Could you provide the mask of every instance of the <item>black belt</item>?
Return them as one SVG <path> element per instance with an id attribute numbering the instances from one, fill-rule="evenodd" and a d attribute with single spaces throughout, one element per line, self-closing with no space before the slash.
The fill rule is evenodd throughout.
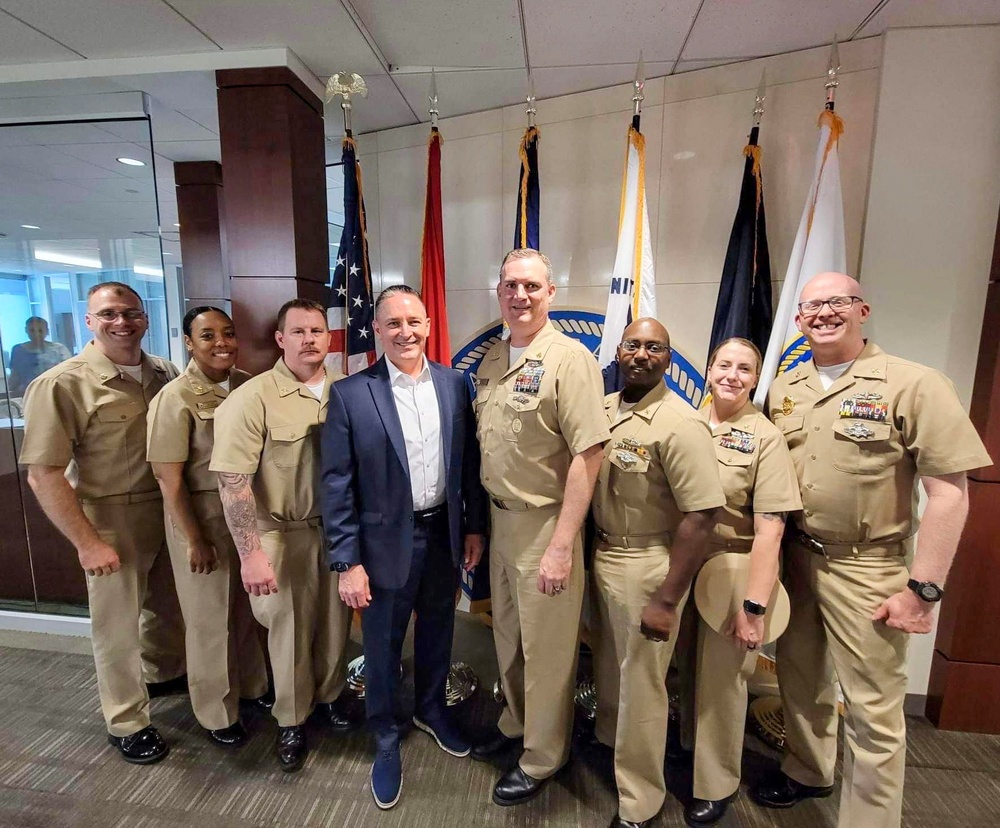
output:
<path id="1" fill-rule="evenodd" d="M 446 504 L 442 504 L 435 507 L 423 510 L 417 510 L 413 512 L 414 522 L 428 522 L 445 514 L 447 510 Z"/>

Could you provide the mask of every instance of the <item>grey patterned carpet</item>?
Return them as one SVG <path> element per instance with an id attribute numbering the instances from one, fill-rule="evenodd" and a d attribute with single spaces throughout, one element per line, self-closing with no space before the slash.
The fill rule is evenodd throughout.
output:
<path id="1" fill-rule="evenodd" d="M 168 759 L 150 768 L 124 764 L 105 740 L 90 656 L 0 645 L 0 825 L 4 828 L 209 828 L 378 826 L 382 828 L 446 828 L 450 826 L 606 826 L 616 810 L 610 757 L 595 749 L 576 743 L 572 761 L 534 802 L 515 808 L 499 808 L 490 802 L 490 789 L 505 763 L 491 765 L 446 756 L 425 733 L 411 732 L 403 744 L 404 784 L 401 803 L 389 813 L 376 809 L 367 786 L 370 761 L 367 738 L 363 731 L 341 736 L 309 723 L 310 757 L 301 772 L 287 776 L 278 770 L 273 755 L 275 727 L 269 719 L 251 715 L 245 720 L 252 737 L 244 748 L 229 753 L 208 742 L 194 719 L 186 695 L 153 701 L 154 722 L 172 745 Z M 923 719 L 911 719 L 904 824 L 912 828 L 1000 826 L 1000 738 L 938 732 Z M 748 736 L 743 789 L 721 826 L 835 826 L 836 797 L 805 803 L 787 812 L 767 812 L 751 804 L 744 787 L 774 766 L 774 753 Z M 460 708 L 460 721 L 473 732 L 494 722 L 498 710 L 488 691 L 497 675 L 489 630 L 472 620 L 459 620 L 454 656 L 473 664 L 483 683 L 478 693 Z M 683 826 L 682 804 L 690 795 L 690 771 L 668 772 L 670 793 L 658 826 Z"/>

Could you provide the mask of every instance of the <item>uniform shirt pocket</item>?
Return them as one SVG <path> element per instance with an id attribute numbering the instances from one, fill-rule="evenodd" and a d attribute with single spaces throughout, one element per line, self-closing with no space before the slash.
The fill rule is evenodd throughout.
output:
<path id="1" fill-rule="evenodd" d="M 891 424 L 846 418 L 833 422 L 835 452 L 832 465 L 838 470 L 854 474 L 878 474 L 899 460 L 902 453 L 897 444 L 891 440 Z"/>
<path id="2" fill-rule="evenodd" d="M 106 404 L 97 409 L 96 415 L 100 422 L 109 424 L 116 423 L 127 423 L 133 419 L 144 411 L 144 406 L 137 402 L 123 402 Z"/>
<path id="3" fill-rule="evenodd" d="M 268 432 L 273 445 L 273 461 L 276 467 L 289 468 L 298 466 L 303 453 L 307 447 L 306 440 L 312 427 L 309 423 L 272 427 Z"/>
<path id="4" fill-rule="evenodd" d="M 719 469 L 720 479 L 729 505 L 736 507 L 741 507 L 747 504 L 750 498 L 750 491 L 753 480 L 753 469 L 756 453 L 746 453 L 737 450 L 716 445 L 716 456 L 719 463 Z"/>
<path id="5" fill-rule="evenodd" d="M 535 431 L 535 425 L 538 415 L 538 409 L 541 401 L 539 397 L 520 393 L 514 393 L 507 396 L 505 403 L 503 425 L 503 432 L 505 439 L 516 442 L 522 439 L 522 433 L 529 435 Z"/>

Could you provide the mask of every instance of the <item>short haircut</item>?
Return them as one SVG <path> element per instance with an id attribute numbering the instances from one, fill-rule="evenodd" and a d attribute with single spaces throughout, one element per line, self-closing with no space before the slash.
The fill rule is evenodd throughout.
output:
<path id="1" fill-rule="evenodd" d="M 122 282 L 114 281 L 107 281 L 95 285 L 90 288 L 87 293 L 87 301 L 96 293 L 101 290 L 111 290 L 115 295 L 120 296 L 130 294 L 136 298 L 140 303 L 140 307 L 145 307 L 142 298 L 134 288 Z"/>
<path id="2" fill-rule="evenodd" d="M 48 328 L 49 324 L 45 318 L 38 316 L 32 316 L 27 318 L 25 324 L 25 329 L 34 322 L 39 322 L 43 324 Z"/>
<path id="3" fill-rule="evenodd" d="M 184 334 L 189 337 L 192 335 L 192 324 L 195 318 L 204 313 L 215 312 L 222 315 L 232 322 L 231 317 L 223 310 L 217 307 L 205 305 L 193 308 L 186 313 L 182 321 L 182 329 Z"/>
<path id="4" fill-rule="evenodd" d="M 718 354 L 725 346 L 733 344 L 739 345 L 750 349 L 754 354 L 756 361 L 756 373 L 760 376 L 762 369 L 763 357 L 758 347 L 751 341 L 742 337 L 729 337 L 718 344 L 712 351 L 708 359 L 707 368 L 711 368 Z"/>
<path id="5" fill-rule="evenodd" d="M 499 278 L 502 282 L 504 266 L 510 261 L 525 259 L 536 257 L 540 259 L 544 265 L 546 270 L 546 277 L 549 284 L 554 284 L 553 268 L 551 262 L 547 256 L 537 250 L 530 248 L 520 248 L 509 251 L 504 257 L 499 272 Z"/>
<path id="6" fill-rule="evenodd" d="M 295 309 L 310 310 L 319 312 L 327 325 L 327 309 L 320 303 L 314 300 L 302 298 L 295 298 L 284 303 L 279 310 L 277 317 L 277 331 L 283 331 L 288 311 Z"/>
<path id="7" fill-rule="evenodd" d="M 402 294 L 414 296 L 422 302 L 422 298 L 420 292 L 406 284 L 390 285 L 380 292 L 375 302 L 374 309 L 374 316 L 377 318 L 379 310 L 385 300 L 394 295 Z"/>

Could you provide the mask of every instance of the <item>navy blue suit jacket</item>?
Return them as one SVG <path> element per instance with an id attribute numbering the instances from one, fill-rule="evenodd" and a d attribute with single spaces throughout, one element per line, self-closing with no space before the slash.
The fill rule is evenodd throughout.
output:
<path id="1" fill-rule="evenodd" d="M 408 581 L 413 545 L 413 501 L 403 434 L 393 396 L 384 356 L 370 368 L 332 384 L 322 439 L 321 500 L 329 563 L 363 564 L 372 584 L 381 588 L 398 589 Z M 487 522 L 486 495 L 480 484 L 480 458 L 473 408 L 463 375 L 458 371 L 427 360 L 439 405 L 445 471 L 451 554 L 455 567 L 462 563 L 464 534 L 485 534 Z"/>

